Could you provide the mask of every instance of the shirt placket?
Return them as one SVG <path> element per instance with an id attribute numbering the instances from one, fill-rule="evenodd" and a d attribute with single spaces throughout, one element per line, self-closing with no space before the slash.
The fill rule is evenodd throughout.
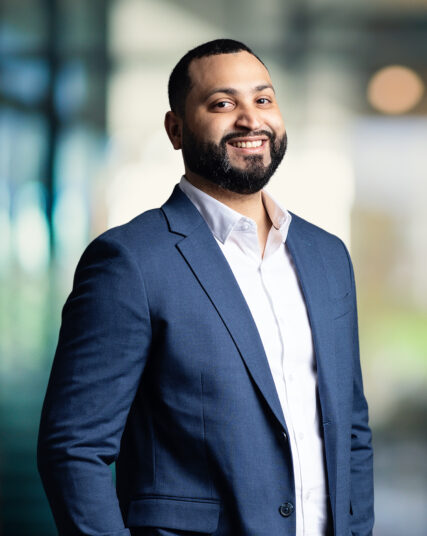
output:
<path id="1" fill-rule="evenodd" d="M 271 308 L 276 324 L 281 344 L 280 356 L 281 368 L 281 378 L 275 378 L 276 386 L 288 429 L 292 455 L 294 473 L 296 500 L 297 532 L 297 536 L 302 536 L 304 532 L 304 496 L 302 466 L 301 462 L 303 455 L 301 441 L 305 438 L 298 435 L 304 433 L 296 429 L 295 423 L 301 423 L 301 417 L 298 413 L 298 409 L 301 405 L 298 392 L 296 378 L 292 368 L 286 364 L 286 355 L 293 352 L 292 348 L 287 348 L 285 343 L 286 339 L 284 315 L 280 314 L 280 307 L 275 298 L 278 294 L 274 289 L 274 274 L 271 278 L 269 267 L 272 263 L 274 254 L 280 253 L 277 249 L 274 252 L 266 248 L 266 254 L 262 262 L 260 263 L 259 272 L 263 288 L 269 300 Z"/>

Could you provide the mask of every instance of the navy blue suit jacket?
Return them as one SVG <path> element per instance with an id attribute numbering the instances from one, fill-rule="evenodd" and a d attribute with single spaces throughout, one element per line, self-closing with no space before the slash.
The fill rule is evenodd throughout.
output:
<path id="1" fill-rule="evenodd" d="M 294 536 L 296 513 L 279 507 L 285 503 L 295 504 L 294 478 L 286 424 L 263 347 L 251 313 L 227 262 L 203 218 L 177 185 L 171 197 L 161 208 L 145 212 L 128 223 L 106 231 L 89 244 L 77 265 L 72 290 L 63 308 L 59 339 L 41 418 L 38 451 L 39 468 L 60 535 L 127 536 L 131 534 L 208 534 L 218 536 Z M 353 270 L 348 253 L 341 240 L 293 214 L 286 244 L 294 260 L 308 310 L 314 340 L 330 502 L 335 536 L 370 536 L 373 523 L 372 447 L 359 359 L 356 303 Z M 115 489 L 109 465 L 116 460 L 117 486 Z"/>

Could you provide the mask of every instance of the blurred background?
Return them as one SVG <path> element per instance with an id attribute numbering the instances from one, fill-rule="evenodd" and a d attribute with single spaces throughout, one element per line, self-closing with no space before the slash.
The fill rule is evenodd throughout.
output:
<path id="1" fill-rule="evenodd" d="M 287 155 L 268 188 L 283 206 L 342 237 L 352 252 L 358 287 L 361 355 L 375 445 L 376 536 L 425 536 L 427 532 L 427 222 L 427 0 L 205 0 L 1 0 L 0 31 L 0 535 L 5 536 L 48 536 L 57 534 L 36 469 L 35 448 L 40 410 L 57 341 L 62 306 L 70 291 L 76 263 L 88 242 L 109 227 L 123 223 L 146 209 L 162 205 L 183 171 L 180 154 L 173 151 L 163 129 L 163 116 L 168 107 L 166 85 L 171 68 L 185 52 L 203 41 L 226 36 L 246 42 L 269 65 L 290 138 Z"/>

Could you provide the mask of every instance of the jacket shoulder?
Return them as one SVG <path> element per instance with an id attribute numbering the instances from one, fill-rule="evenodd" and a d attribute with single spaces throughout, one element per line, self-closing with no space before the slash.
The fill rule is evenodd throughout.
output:
<path id="1" fill-rule="evenodd" d="M 112 227 L 100 234 L 96 239 L 107 240 L 115 240 L 126 244 L 126 243 L 139 240 L 145 236 L 155 236 L 162 232 L 162 229 L 166 229 L 166 222 L 161 210 L 156 208 L 148 210 L 136 216 L 126 223 Z"/>
<path id="2" fill-rule="evenodd" d="M 344 246 L 344 242 L 336 235 L 314 224 L 292 212 L 291 211 L 292 220 L 291 225 L 296 226 L 300 234 L 305 234 L 308 239 L 312 239 L 321 244 L 332 248 L 337 247 L 340 249 Z"/>
<path id="3" fill-rule="evenodd" d="M 137 265 L 141 269 L 142 261 L 148 262 L 160 254 L 166 253 L 170 247 L 170 242 L 173 238 L 168 230 L 168 226 L 161 209 L 152 209 L 138 215 L 126 223 L 110 228 L 91 240 L 84 249 L 77 263 L 76 272 L 86 266 L 106 262 L 124 263 L 135 268 Z"/>
<path id="4" fill-rule="evenodd" d="M 168 230 L 167 223 L 161 210 L 157 208 L 148 210 L 138 215 L 126 223 L 112 227 L 102 233 L 96 237 L 89 243 L 88 248 L 94 244 L 111 244 L 121 248 L 127 249 L 130 253 L 142 252 L 148 248 L 152 248 L 163 241 L 169 233 L 166 231 Z"/>
<path id="5" fill-rule="evenodd" d="M 291 224 L 294 228 L 295 233 L 298 237 L 302 237 L 309 242 L 314 243 L 317 247 L 324 261 L 326 267 L 338 274 L 345 275 L 351 280 L 353 277 L 353 268 L 351 258 L 348 250 L 342 239 L 337 236 L 291 212 L 292 219 Z"/>

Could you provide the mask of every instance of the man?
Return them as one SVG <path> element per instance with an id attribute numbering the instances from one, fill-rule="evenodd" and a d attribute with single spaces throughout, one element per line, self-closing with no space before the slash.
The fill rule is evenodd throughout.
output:
<path id="1" fill-rule="evenodd" d="M 88 246 L 77 265 L 72 291 L 64 306 L 60 335 L 41 420 L 38 456 L 40 473 L 61 535 L 122 536 L 128 535 L 303 536 L 369 536 L 373 525 L 372 447 L 359 360 L 354 272 L 346 249 L 341 240 L 281 208 L 263 189 L 286 153 L 287 136 L 268 70 L 246 45 L 232 40 L 218 40 L 201 45 L 184 56 L 171 74 L 169 85 L 170 108 L 164 123 L 173 148 L 182 150 L 186 174 L 162 208 L 145 212 L 126 224 L 103 233 Z M 117 490 L 113 486 L 109 465 L 116 460 Z"/>

